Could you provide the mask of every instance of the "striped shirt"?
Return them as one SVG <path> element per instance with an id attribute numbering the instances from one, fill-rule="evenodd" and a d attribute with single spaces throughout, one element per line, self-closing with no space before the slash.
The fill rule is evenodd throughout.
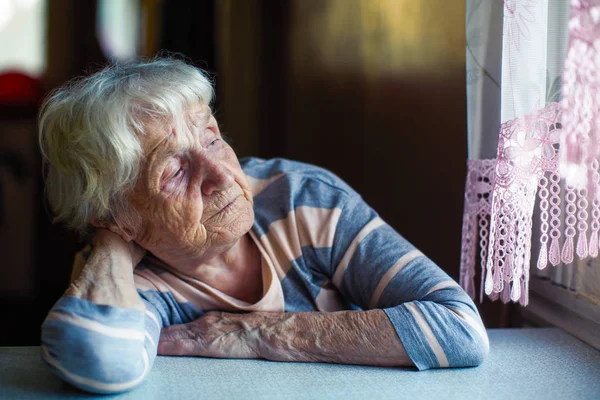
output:
<path id="1" fill-rule="evenodd" d="M 488 337 L 476 307 L 470 298 L 454 280 L 381 219 L 353 189 L 329 171 L 307 164 L 281 159 L 267 160 L 248 158 L 240 161 L 254 196 L 255 223 L 249 234 L 260 250 L 262 261 L 263 297 L 253 304 L 236 299 L 200 281 L 185 277 L 154 259 L 147 258 L 133 271 L 137 290 L 147 307 L 145 312 L 98 304 L 70 296 L 62 297 L 51 310 L 42 327 L 42 357 L 60 377 L 85 390 L 103 393 L 119 392 L 133 387 L 144 379 L 156 356 L 161 327 L 193 321 L 209 310 L 242 312 L 263 311 L 281 312 L 383 309 L 417 369 L 478 366 L 489 351 Z M 83 263 L 86 255 L 80 253 L 75 261 Z"/>

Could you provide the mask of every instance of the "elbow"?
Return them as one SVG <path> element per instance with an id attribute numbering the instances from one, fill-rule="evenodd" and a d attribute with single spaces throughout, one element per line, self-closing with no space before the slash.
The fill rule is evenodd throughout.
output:
<path id="1" fill-rule="evenodd" d="M 475 367 L 481 365 L 489 355 L 490 347 L 489 339 L 487 331 L 474 305 L 471 307 L 460 308 L 456 307 L 448 307 L 452 314 L 454 322 L 455 330 L 451 336 L 454 342 L 452 347 L 454 352 L 450 366 L 455 367 Z"/>
<path id="2" fill-rule="evenodd" d="M 466 334 L 462 340 L 458 340 L 456 344 L 456 348 L 459 349 L 457 353 L 457 362 L 456 367 L 475 367 L 481 365 L 487 358 L 490 350 L 489 341 L 486 330 L 481 330 L 483 331 L 473 334 Z"/>
<path id="3" fill-rule="evenodd" d="M 142 341 L 111 337 L 74 326 L 63 326 L 55 321 L 47 321 L 42 325 L 41 349 L 42 359 L 61 379 L 82 390 L 93 393 L 108 394 L 120 393 L 132 389 L 141 383 L 150 368 L 150 361 Z"/>

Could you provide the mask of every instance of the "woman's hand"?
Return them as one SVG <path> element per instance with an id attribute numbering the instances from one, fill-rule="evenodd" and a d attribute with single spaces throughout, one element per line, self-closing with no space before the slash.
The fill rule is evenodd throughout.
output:
<path id="1" fill-rule="evenodd" d="M 80 271 L 74 271 L 74 280 L 64 294 L 85 299 L 95 303 L 135 309 L 144 311 L 145 307 L 137 292 L 133 278 L 133 270 L 144 256 L 145 250 L 133 242 L 127 243 L 118 235 L 106 229 L 98 229 L 93 241 L 93 250 Z"/>
<path id="2" fill-rule="evenodd" d="M 107 229 L 98 228 L 92 240 L 93 247 L 93 251 L 101 252 L 107 249 L 111 251 L 118 252 L 130 256 L 131 262 L 134 267 L 138 265 L 146 254 L 146 250 L 141 247 L 132 241 L 128 243 L 124 241 L 121 237 Z M 75 281 L 80 275 L 86 264 L 85 262 L 79 262 L 75 261 L 71 275 L 71 283 Z"/>
<path id="3" fill-rule="evenodd" d="M 258 350 L 258 332 L 257 328 L 265 322 L 269 313 L 260 313 L 238 314 L 212 311 L 205 314 L 195 321 L 185 324 L 170 326 L 162 330 L 158 350 L 158 355 L 183 355 L 222 358 L 259 358 Z"/>
<path id="4" fill-rule="evenodd" d="M 129 255 L 133 267 L 137 266 L 146 254 L 146 250 L 141 247 L 136 243 L 134 241 L 126 242 L 118 235 L 107 229 L 99 228 L 97 230 L 93 240 L 94 248 L 98 247 L 102 247 L 106 248 Z"/>

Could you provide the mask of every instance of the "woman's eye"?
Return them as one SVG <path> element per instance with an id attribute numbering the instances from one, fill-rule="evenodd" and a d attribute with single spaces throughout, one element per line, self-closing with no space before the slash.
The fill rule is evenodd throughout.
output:
<path id="1" fill-rule="evenodd" d="M 220 139 L 218 138 L 216 139 L 215 139 L 211 142 L 210 142 L 209 146 L 211 146 L 217 143 Z"/>

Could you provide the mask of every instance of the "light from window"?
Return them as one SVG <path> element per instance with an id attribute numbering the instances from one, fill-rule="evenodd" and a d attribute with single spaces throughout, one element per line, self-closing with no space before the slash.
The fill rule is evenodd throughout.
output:
<path id="1" fill-rule="evenodd" d="M 105 56 L 109 58 L 128 59 L 135 57 L 138 53 L 140 37 L 140 7 L 139 0 L 130 0 L 126 1 L 116 0 L 99 0 L 97 8 L 97 34 L 100 45 Z"/>
<path id="2" fill-rule="evenodd" d="M 46 66 L 46 0 L 0 0 L 0 71 L 13 70 L 19 71 L 34 77 L 40 77 Z"/>

